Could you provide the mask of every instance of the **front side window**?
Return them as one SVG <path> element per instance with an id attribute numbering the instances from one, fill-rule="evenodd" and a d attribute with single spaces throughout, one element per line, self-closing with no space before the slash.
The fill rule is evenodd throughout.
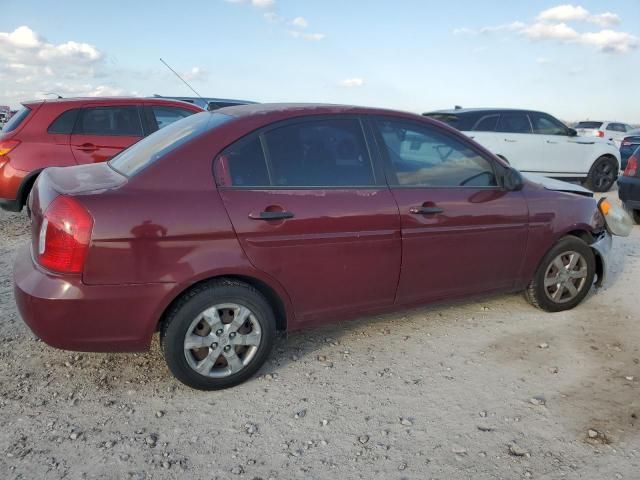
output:
<path id="1" fill-rule="evenodd" d="M 491 187 L 497 185 L 495 174 L 490 162 L 458 139 L 433 129 L 399 121 L 383 119 L 376 121 L 386 155 L 396 178 L 391 180 L 397 185 L 406 186 L 441 187 Z"/>
<path id="2" fill-rule="evenodd" d="M 224 151 L 218 159 L 216 166 L 216 176 L 219 185 L 225 185 L 243 187 L 354 187 L 375 185 L 375 180 L 372 165 L 361 125 L 359 119 L 319 119 L 296 123 L 274 128 L 248 139 L 244 139 Z"/>
<path id="3" fill-rule="evenodd" d="M 549 116 L 540 114 L 530 114 L 530 118 L 534 134 L 551 135 L 567 135 L 567 130 L 563 124 Z"/>
<path id="4" fill-rule="evenodd" d="M 139 113 L 136 106 L 115 106 L 113 107 L 91 107 L 83 109 L 79 123 L 74 133 L 89 135 L 122 136 L 143 136 L 142 129 Z"/>
<path id="5" fill-rule="evenodd" d="M 177 107 L 159 106 L 155 105 L 151 107 L 158 129 L 161 129 L 169 125 L 174 122 L 192 115 L 197 112 Z"/>
<path id="6" fill-rule="evenodd" d="M 511 133 L 528 134 L 532 133 L 530 123 L 527 114 L 511 113 L 502 114 L 498 123 L 497 132 Z"/>

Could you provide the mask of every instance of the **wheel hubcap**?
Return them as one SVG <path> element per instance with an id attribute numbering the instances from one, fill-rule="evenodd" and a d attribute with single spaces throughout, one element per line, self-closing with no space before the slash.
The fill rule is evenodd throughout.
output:
<path id="1" fill-rule="evenodd" d="M 582 292 L 585 287 L 588 274 L 587 263 L 585 259 L 580 253 L 573 251 L 569 251 L 559 255 L 551 262 L 546 271 L 544 279 L 544 287 L 545 293 L 549 299 L 556 303 L 566 303 L 572 301 Z"/>
<path id="2" fill-rule="evenodd" d="M 208 308 L 194 319 L 187 330 L 184 341 L 184 352 L 186 360 L 191 368 L 202 375 L 214 378 L 222 378 L 239 372 L 249 364 L 255 356 L 261 341 L 262 333 L 260 325 L 252 311 L 246 307 L 235 303 L 225 303 Z"/>
<path id="3" fill-rule="evenodd" d="M 609 186 L 613 183 L 615 179 L 615 175 L 614 168 L 609 162 L 603 162 L 597 169 L 596 182 L 596 186 L 600 188 L 604 188 Z"/>

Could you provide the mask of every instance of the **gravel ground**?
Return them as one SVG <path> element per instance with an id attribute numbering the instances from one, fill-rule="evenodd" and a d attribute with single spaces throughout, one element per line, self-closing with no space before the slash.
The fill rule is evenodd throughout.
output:
<path id="1" fill-rule="evenodd" d="M 368 318 L 279 338 L 274 355 L 257 377 L 234 389 L 212 393 L 192 391 L 173 380 L 156 345 L 146 354 L 80 354 L 52 349 L 36 339 L 19 318 L 13 301 L 11 271 L 16 248 L 28 240 L 28 222 L 25 215 L 0 212 L 0 479 L 147 479 L 180 478 L 213 479 L 374 478 L 397 479 L 640 478 L 640 350 L 639 310 L 636 297 L 640 280 L 640 227 L 627 239 L 615 239 L 612 270 L 607 286 L 573 311 L 550 315 L 533 309 L 517 294 Z"/>

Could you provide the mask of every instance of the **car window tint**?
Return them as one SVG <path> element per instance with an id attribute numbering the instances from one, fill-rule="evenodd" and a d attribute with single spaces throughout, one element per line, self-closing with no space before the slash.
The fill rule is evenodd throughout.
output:
<path id="1" fill-rule="evenodd" d="M 176 121 L 183 119 L 195 113 L 193 111 L 177 107 L 161 106 L 154 105 L 151 108 L 158 126 L 158 129 L 161 129 Z"/>
<path id="2" fill-rule="evenodd" d="M 75 133 L 79 133 L 87 135 L 130 136 L 142 136 L 142 128 L 137 107 L 133 106 L 118 106 L 116 107 L 95 107 L 85 108 L 81 116 L 79 127 Z"/>
<path id="3" fill-rule="evenodd" d="M 71 109 L 64 112 L 55 119 L 48 128 L 47 132 L 51 134 L 71 134 L 73 130 L 80 109 Z"/>
<path id="4" fill-rule="evenodd" d="M 264 187 L 270 185 L 269 176 L 264 153 L 259 136 L 256 135 L 247 139 L 244 139 L 229 147 L 219 156 L 215 164 L 215 173 L 216 181 L 219 186 L 254 187 Z"/>
<path id="5" fill-rule="evenodd" d="M 457 187 L 461 186 L 476 187 L 496 186 L 497 182 L 491 163 L 458 139 L 432 129 L 398 121 L 384 119 L 376 122 L 385 147 L 385 152 L 397 179 L 396 185 L 414 186 Z"/>
<path id="6" fill-rule="evenodd" d="M 478 131 L 487 132 L 496 130 L 499 118 L 499 115 L 489 115 L 481 118 L 476 124 L 473 128 L 473 131 Z"/>
<path id="7" fill-rule="evenodd" d="M 607 126 L 606 130 L 610 131 L 621 132 L 626 132 L 626 130 L 622 124 L 618 123 L 611 123 Z"/>
<path id="8" fill-rule="evenodd" d="M 271 172 L 272 185 L 280 187 L 292 186 L 296 187 L 315 186 L 366 186 L 375 184 L 371 161 L 360 122 L 356 119 L 332 119 L 307 121 L 281 127 L 269 131 L 264 134 L 265 143 L 268 149 L 268 155 Z"/>
<path id="9" fill-rule="evenodd" d="M 514 113 L 510 113 L 508 114 L 502 114 L 498 123 L 497 131 L 507 133 L 521 133 L 526 134 L 531 133 L 531 126 L 527 115 Z"/>
<path id="10" fill-rule="evenodd" d="M 558 121 L 549 116 L 540 114 L 530 114 L 530 118 L 532 125 L 534 134 L 553 135 L 567 135 L 567 131 L 564 125 Z"/>

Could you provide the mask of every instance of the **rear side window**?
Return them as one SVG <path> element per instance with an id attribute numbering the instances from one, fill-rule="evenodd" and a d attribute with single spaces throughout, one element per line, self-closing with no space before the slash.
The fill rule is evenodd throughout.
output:
<path id="1" fill-rule="evenodd" d="M 252 138 L 243 140 L 225 150 L 216 163 L 216 177 L 219 185 L 225 185 L 243 187 L 328 187 L 369 186 L 375 184 L 373 169 L 360 121 L 356 119 L 309 120 L 307 121 L 275 128 Z"/>
<path id="2" fill-rule="evenodd" d="M 136 106 L 115 106 L 113 107 L 92 107 L 83 109 L 75 133 L 88 135 L 121 136 L 136 136 L 140 137 L 143 135 L 140 117 Z"/>
<path id="3" fill-rule="evenodd" d="M 606 130 L 610 131 L 621 132 L 626 132 L 626 129 L 624 125 L 619 123 L 611 123 L 607 126 Z"/>
<path id="4" fill-rule="evenodd" d="M 385 147 L 385 152 L 396 179 L 392 183 L 403 186 L 438 187 L 492 187 L 497 185 L 494 171 L 491 163 L 479 154 L 457 139 L 433 129 L 400 121 L 383 119 L 376 122 Z"/>
<path id="5" fill-rule="evenodd" d="M 5 125 L 0 132 L 5 133 L 11 132 L 17 129 L 22 123 L 29 115 L 31 111 L 28 107 L 24 107 L 11 117 L 11 118 Z"/>
<path id="6" fill-rule="evenodd" d="M 51 134 L 71 134 L 73 130 L 80 109 L 72 109 L 66 111 L 57 117 L 51 124 L 48 128 L 47 132 Z"/>
<path id="7" fill-rule="evenodd" d="M 474 131 L 486 132 L 490 132 L 495 131 L 497 127 L 498 121 L 500 117 L 499 115 L 488 115 L 481 118 L 472 129 Z"/>
<path id="8" fill-rule="evenodd" d="M 517 133 L 528 134 L 532 133 L 530 123 L 527 114 L 510 113 L 502 114 L 498 123 L 497 131 L 507 133 Z"/>
<path id="9" fill-rule="evenodd" d="M 177 107 L 159 106 L 153 106 L 151 107 L 158 129 L 161 129 L 177 121 L 192 115 L 197 112 Z"/>
<path id="10" fill-rule="evenodd" d="M 176 122 L 148 136 L 122 152 L 109 161 L 109 165 L 117 171 L 126 176 L 132 176 L 170 152 L 206 132 L 210 131 L 231 120 L 232 117 L 222 114 L 202 112 L 191 116 L 180 122 Z"/>

